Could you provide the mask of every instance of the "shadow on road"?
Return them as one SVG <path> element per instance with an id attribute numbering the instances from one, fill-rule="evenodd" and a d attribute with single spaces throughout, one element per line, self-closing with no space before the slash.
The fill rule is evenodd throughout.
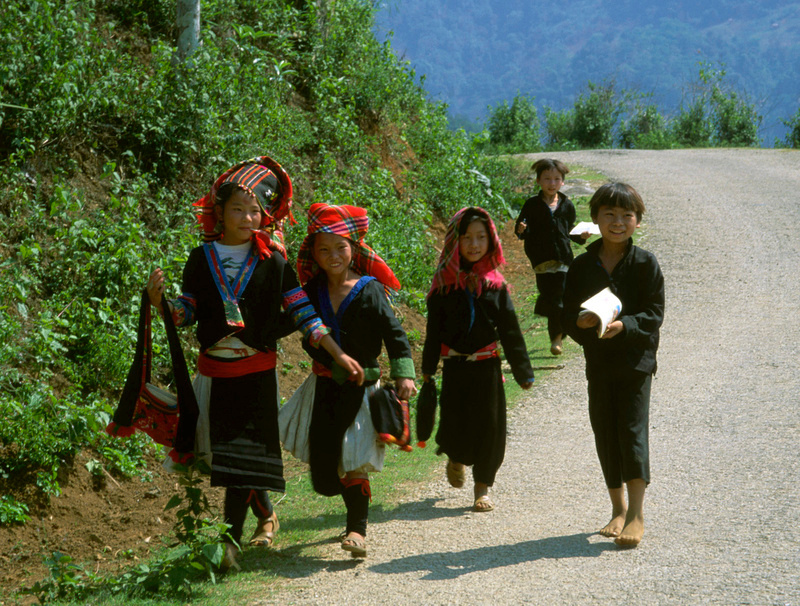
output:
<path id="1" fill-rule="evenodd" d="M 386 520 L 405 520 L 416 521 L 431 520 L 454 517 L 461 517 L 472 510 L 472 502 L 467 496 L 464 507 L 442 507 L 437 505 L 443 499 L 437 498 L 428 498 L 399 505 L 395 508 L 374 514 L 371 507 L 370 512 L 370 522 L 379 523 Z"/>
<path id="2" fill-rule="evenodd" d="M 421 580 L 434 581 L 452 579 L 468 574 L 544 559 L 552 559 L 596 557 L 607 551 L 617 549 L 613 543 L 591 543 L 588 539 L 592 534 L 583 533 L 567 536 L 551 537 L 513 544 L 480 547 L 461 551 L 433 552 L 398 559 L 368 567 L 370 571 L 381 574 L 400 574 L 416 571 L 428 572 Z"/>

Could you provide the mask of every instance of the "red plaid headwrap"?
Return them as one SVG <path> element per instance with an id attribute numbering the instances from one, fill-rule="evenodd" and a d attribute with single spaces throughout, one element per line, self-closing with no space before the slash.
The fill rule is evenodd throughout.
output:
<path id="1" fill-rule="evenodd" d="M 506 263 L 496 227 L 489 215 L 484 209 L 477 207 L 465 207 L 458 211 L 451 220 L 448 226 L 443 247 L 428 296 L 436 292 L 447 292 L 450 288 L 463 289 L 469 284 L 474 284 L 476 292 L 479 295 L 483 287 L 491 289 L 500 289 L 505 282 L 504 278 L 496 268 Z M 461 222 L 468 215 L 477 215 L 485 219 L 488 225 L 489 236 L 493 245 L 488 253 L 472 265 L 470 270 L 464 270 L 461 266 L 461 257 L 459 247 L 459 237 Z"/>
<path id="2" fill-rule="evenodd" d="M 304 284 L 321 270 L 313 258 L 313 235 L 319 233 L 331 233 L 347 238 L 353 245 L 353 269 L 361 275 L 373 276 L 388 289 L 398 290 L 402 287 L 393 272 L 375 251 L 362 241 L 368 230 L 369 221 L 365 209 L 348 205 L 335 206 L 322 203 L 315 203 L 308 210 L 308 234 L 298 251 L 297 270 L 299 281 Z"/>
<path id="3" fill-rule="evenodd" d="M 261 230 L 253 235 L 261 258 L 269 256 L 271 250 L 278 250 L 285 258 L 287 254 L 283 241 L 282 227 L 283 221 L 287 216 L 292 224 L 296 223 L 291 213 L 292 197 L 293 193 L 291 180 L 285 170 L 276 162 L 267 156 L 260 156 L 238 163 L 221 174 L 215 181 L 209 193 L 195 202 L 194 206 L 199 207 L 198 220 L 203 229 L 204 242 L 210 242 L 221 238 L 222 234 L 218 227 L 218 220 L 214 209 L 220 189 L 228 187 L 235 187 L 245 190 L 256 199 L 262 210 Z"/>

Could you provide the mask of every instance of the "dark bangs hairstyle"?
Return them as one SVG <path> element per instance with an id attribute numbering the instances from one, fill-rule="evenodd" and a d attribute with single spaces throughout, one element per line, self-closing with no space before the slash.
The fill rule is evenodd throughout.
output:
<path id="1" fill-rule="evenodd" d="M 537 181 L 541 177 L 542 173 L 548 170 L 553 169 L 557 170 L 561 175 L 563 180 L 570 171 L 570 170 L 564 163 L 556 159 L 541 159 L 532 164 L 532 169 L 536 174 Z"/>
<path id="2" fill-rule="evenodd" d="M 619 182 L 612 182 L 603 185 L 596 191 L 590 200 L 590 212 L 592 219 L 596 220 L 601 206 L 607 206 L 613 208 L 617 207 L 635 212 L 638 220 L 640 222 L 645 211 L 645 206 L 641 197 L 635 189 L 627 184 Z"/>

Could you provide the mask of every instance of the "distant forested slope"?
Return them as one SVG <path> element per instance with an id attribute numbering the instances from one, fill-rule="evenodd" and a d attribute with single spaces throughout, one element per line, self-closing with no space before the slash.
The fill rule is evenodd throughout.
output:
<path id="1" fill-rule="evenodd" d="M 768 0 L 572 0 L 561 4 L 536 0 L 385 0 L 378 19 L 380 37 L 393 30 L 393 50 L 410 61 L 432 96 L 449 104 L 451 115 L 480 121 L 486 116 L 486 108 L 521 93 L 535 97 L 536 105 L 560 109 L 570 105 L 585 83 L 614 79 L 619 87 L 654 94 L 654 100 L 667 114 L 677 109 L 688 86 L 697 78 L 699 61 L 725 65 L 727 81 L 754 101 L 764 118 L 762 134 L 767 145 L 786 131 L 781 121 L 796 112 L 800 98 L 800 1 Z"/>

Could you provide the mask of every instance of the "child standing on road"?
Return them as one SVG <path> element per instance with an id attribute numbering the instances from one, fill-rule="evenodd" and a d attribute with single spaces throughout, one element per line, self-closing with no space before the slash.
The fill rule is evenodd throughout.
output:
<path id="1" fill-rule="evenodd" d="M 211 486 L 226 486 L 224 512 L 233 543 L 227 544 L 222 568 L 234 567 L 248 508 L 259 518 L 250 545 L 271 546 L 279 525 L 267 491 L 283 492 L 285 488 L 277 423 L 278 391 L 276 372 L 276 340 L 298 328 L 315 347 L 323 346 L 350 375 L 363 379 L 363 369 L 339 348 L 313 309 L 285 258 L 280 239 L 270 234 L 290 212 L 292 189 L 289 176 L 279 164 L 264 156 L 242 162 L 224 172 L 215 182 L 209 194 L 194 204 L 200 208 L 199 220 L 204 229 L 205 244 L 192 250 L 183 271 L 182 295 L 168 303 L 177 327 L 196 324 L 199 344 L 198 375 L 194 383 L 200 409 L 207 409 L 210 430 Z M 161 269 L 155 269 L 146 284 L 151 303 L 160 307 L 166 279 Z"/>
<path id="2" fill-rule="evenodd" d="M 529 389 L 535 381 L 526 346 L 504 278 L 496 269 L 505 262 L 495 225 L 485 210 L 475 207 L 460 209 L 450 221 L 438 265 L 427 300 L 428 317 L 422 364 L 423 381 L 432 381 L 440 358 L 444 358 L 440 402 L 440 420 L 436 438 L 439 453 L 448 455 L 446 473 L 449 483 L 456 488 L 464 487 L 467 465 L 473 465 L 474 493 L 474 511 L 489 512 L 495 507 L 488 493 L 504 458 L 506 433 L 506 404 L 498 341 L 511 367 L 514 378 L 523 389 Z"/>
<path id="3" fill-rule="evenodd" d="M 326 496 L 342 495 L 347 510 L 345 534 L 341 546 L 354 557 L 366 557 L 366 537 L 370 492 L 369 473 L 382 471 L 386 446 L 380 442 L 370 416 L 369 397 L 378 389 L 381 372 L 378 359 L 384 344 L 388 354 L 391 378 L 395 380 L 397 396 L 406 401 L 416 393 L 414 368 L 409 342 L 389 303 L 387 289 L 399 290 L 400 283 L 385 262 L 363 241 L 368 229 L 368 218 L 365 209 L 346 205 L 338 206 L 316 203 L 309 208 L 308 233 L 298 252 L 298 275 L 314 308 L 332 332 L 337 344 L 364 368 L 365 380 L 362 386 L 338 372 L 331 356 L 309 345 L 305 336 L 302 344 L 314 360 L 311 377 L 280 410 L 281 432 L 285 447 L 310 464 L 312 483 L 316 492 Z M 296 448 L 307 438 L 289 439 L 298 430 L 287 427 L 291 420 L 304 416 L 297 411 L 310 405 L 312 409 L 306 448 Z"/>
<path id="4" fill-rule="evenodd" d="M 631 186 L 621 183 L 610 183 L 599 188 L 590 200 L 591 217 L 601 231 L 601 239 L 589 245 L 586 252 L 577 258 L 569 269 L 564 296 L 564 324 L 567 333 L 584 348 L 588 385 L 589 413 L 599 459 L 612 505 L 611 521 L 599 531 L 603 536 L 614 537 L 617 544 L 624 547 L 633 547 L 639 544 L 644 534 L 643 507 L 645 490 L 650 481 L 648 428 L 651 379 L 656 371 L 656 354 L 664 310 L 664 280 L 655 255 L 633 245 L 632 236 L 641 221 L 645 208 L 641 197 Z M 616 319 L 609 323 L 604 334 L 598 337 L 598 317 L 592 313 L 581 314 L 582 303 L 605 288 L 610 288 L 622 303 L 621 311 Z M 623 482 L 627 488 L 626 504 Z"/>
<path id="5" fill-rule="evenodd" d="M 588 231 L 571 237 L 569 233 L 575 225 L 576 215 L 575 207 L 567 196 L 559 192 L 569 168 L 560 161 L 553 159 L 540 159 L 532 165 L 540 189 L 539 193 L 526 201 L 516 221 L 515 230 L 518 238 L 524 240 L 524 249 L 536 275 L 536 284 L 539 292 L 533 313 L 548 317 L 548 331 L 551 342 L 550 352 L 554 355 L 560 355 L 562 351 L 563 328 L 561 318 L 563 310 L 562 300 L 567 269 L 574 258 L 570 240 L 582 245 L 590 235 Z"/>

